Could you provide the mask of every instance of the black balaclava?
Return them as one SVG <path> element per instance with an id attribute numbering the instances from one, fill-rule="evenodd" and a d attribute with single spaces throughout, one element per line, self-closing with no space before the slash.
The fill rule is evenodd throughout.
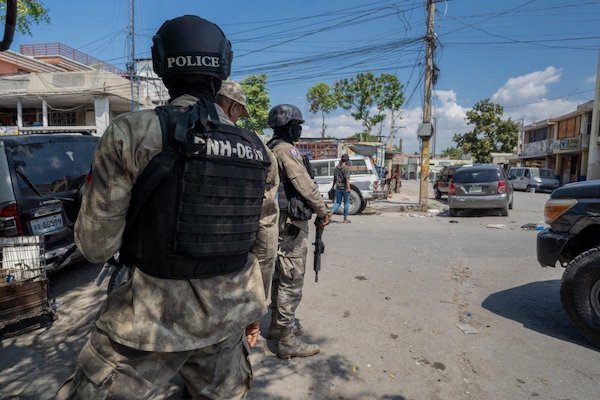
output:
<path id="1" fill-rule="evenodd" d="M 179 76 L 175 76 L 164 83 L 168 89 L 170 97 L 169 103 L 179 96 L 186 94 L 199 98 L 208 97 L 211 101 L 215 102 L 217 92 L 220 90 L 222 81 L 220 79 L 204 75 L 183 75 Z"/>
<path id="2" fill-rule="evenodd" d="M 274 138 L 279 138 L 291 144 L 298 141 L 300 139 L 302 131 L 302 125 L 298 124 L 295 120 L 281 127 L 277 127 L 273 128 L 274 132 Z"/>

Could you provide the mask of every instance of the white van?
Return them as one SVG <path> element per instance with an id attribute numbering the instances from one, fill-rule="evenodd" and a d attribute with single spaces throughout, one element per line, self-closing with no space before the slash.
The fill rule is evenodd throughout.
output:
<path id="1" fill-rule="evenodd" d="M 363 211 L 370 200 L 381 198 L 386 198 L 386 194 L 381 189 L 381 182 L 371 161 L 369 158 L 357 156 L 358 157 L 350 157 L 350 169 L 351 173 L 350 180 L 351 185 L 350 200 L 350 215 L 359 213 Z M 333 159 L 309 160 L 315 176 L 315 180 L 319 187 L 319 191 L 325 200 L 328 201 L 328 191 L 332 188 L 334 170 L 340 160 L 339 158 Z M 339 210 L 343 212 L 343 205 Z"/>
<path id="2" fill-rule="evenodd" d="M 552 169 L 547 168 L 527 167 L 512 167 L 509 172 L 509 178 L 515 190 L 521 190 L 533 192 L 546 191 L 551 192 L 560 186 L 560 182 L 557 176 Z"/>

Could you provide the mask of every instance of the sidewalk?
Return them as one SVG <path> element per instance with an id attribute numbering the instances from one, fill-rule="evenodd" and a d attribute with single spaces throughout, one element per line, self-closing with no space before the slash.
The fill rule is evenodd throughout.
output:
<path id="1" fill-rule="evenodd" d="M 387 212 L 426 211 L 421 209 L 419 202 L 419 181 L 415 180 L 403 180 L 399 193 L 393 193 L 386 199 L 370 201 L 365 211 L 372 210 L 376 212 Z M 436 200 L 434 197 L 434 191 L 432 186 L 429 182 L 428 187 L 428 205 L 427 209 L 433 209 L 443 211 L 447 206 L 445 200 Z"/>

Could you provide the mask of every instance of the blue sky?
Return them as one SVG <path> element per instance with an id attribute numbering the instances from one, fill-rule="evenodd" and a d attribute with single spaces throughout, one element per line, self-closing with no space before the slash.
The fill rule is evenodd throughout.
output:
<path id="1" fill-rule="evenodd" d="M 152 36 L 164 20 L 185 14 L 196 14 L 218 23 L 231 41 L 235 53 L 232 78 L 241 79 L 252 73 L 266 73 L 272 105 L 279 103 L 294 103 L 302 109 L 307 119 L 304 136 L 318 136 L 321 116 L 309 114 L 305 97 L 308 88 L 318 82 L 332 83 L 337 79 L 352 76 L 362 71 L 395 73 L 403 84 L 407 101 L 398 124 L 405 152 L 419 151 L 416 129 L 420 119 L 423 97 L 422 79 L 426 12 L 424 0 L 387 1 L 383 0 L 277 0 L 244 1 L 158 0 L 135 0 L 136 57 L 149 57 Z M 600 0 L 439 0 L 436 5 L 435 28 L 438 41 L 435 58 L 440 74 L 435 88 L 434 109 L 437 125 L 436 151 L 453 146 L 452 134 L 469 131 L 464 114 L 479 100 L 489 98 L 505 107 L 505 116 L 527 124 L 573 111 L 577 105 L 593 99 L 600 40 Z M 101 2 L 74 0 L 45 0 L 50 12 L 51 24 L 32 26 L 32 36 L 16 34 L 12 49 L 18 51 L 19 44 L 60 42 L 124 69 L 128 57 L 127 30 L 131 2 L 125 0 L 105 0 Z M 327 133 L 337 137 L 345 137 L 362 129 L 346 112 L 340 110 L 327 117 Z M 387 134 L 389 127 L 384 125 L 383 134 Z"/>

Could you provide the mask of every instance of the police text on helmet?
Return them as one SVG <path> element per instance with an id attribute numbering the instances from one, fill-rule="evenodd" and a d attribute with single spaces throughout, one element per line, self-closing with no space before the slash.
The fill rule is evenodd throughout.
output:
<path id="1" fill-rule="evenodd" d="M 195 55 L 197 56 L 186 55 L 188 56 L 167 57 L 167 68 L 178 67 L 195 67 L 199 66 L 210 67 L 220 67 L 220 61 L 219 57 L 209 56 Z"/>

